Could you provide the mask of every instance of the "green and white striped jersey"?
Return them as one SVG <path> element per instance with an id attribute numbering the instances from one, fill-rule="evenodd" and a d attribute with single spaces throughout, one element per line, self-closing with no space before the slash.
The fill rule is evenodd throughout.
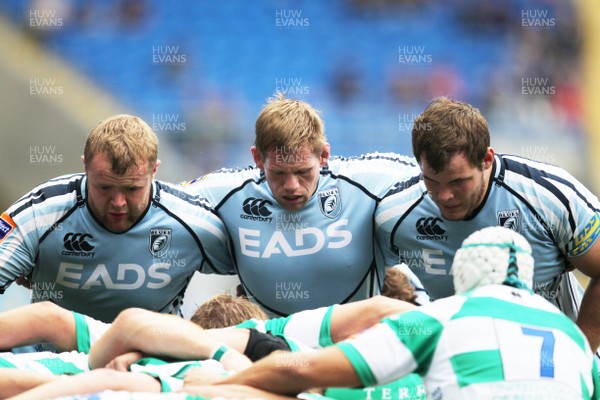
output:
<path id="1" fill-rule="evenodd" d="M 163 393 L 180 391 L 183 387 L 183 380 L 185 375 L 190 369 L 199 367 L 212 370 L 224 376 L 231 374 L 217 361 L 210 359 L 199 361 L 189 361 L 169 362 L 151 357 L 141 359 L 130 365 L 130 372 L 144 373 L 156 378 L 161 384 L 161 390 Z"/>
<path id="2" fill-rule="evenodd" d="M 246 321 L 238 325 L 239 328 L 249 328 L 256 329 L 262 332 L 269 332 L 274 335 L 283 337 L 288 343 L 292 351 L 303 350 L 307 348 L 316 349 L 332 345 L 331 330 L 331 316 L 336 305 L 324 307 L 313 310 L 308 310 L 296 313 L 289 316 L 262 321 L 254 319 Z M 382 385 L 364 388 L 331 388 L 326 390 L 323 398 L 350 400 L 376 400 L 380 399 L 409 400 L 428 400 L 421 377 L 415 374 L 411 374 L 398 380 Z"/>
<path id="3" fill-rule="evenodd" d="M 386 383 L 413 373 L 422 375 L 429 398 L 442 399 L 597 399 L 598 376 L 592 353 L 584 335 L 573 322 L 545 299 L 528 291 L 500 285 L 490 285 L 462 294 L 439 300 L 419 309 L 387 318 L 376 326 L 346 341 L 336 344 L 348 358 L 365 386 Z"/>
<path id="4" fill-rule="evenodd" d="M 15 354 L 8 352 L 4 352 L 0 353 L 0 369 L 5 368 L 16 369 L 38 373 L 46 375 L 72 375 L 87 371 L 89 371 L 87 354 L 80 352 L 73 351 L 71 352 L 55 353 L 48 351 L 24 353 Z"/>
<path id="5" fill-rule="evenodd" d="M 330 306 L 311 310 L 302 311 L 291 315 L 287 317 L 274 318 L 267 320 L 250 319 L 239 324 L 235 327 L 242 328 L 255 329 L 264 333 L 269 333 L 284 338 L 292 351 L 296 351 L 308 348 L 316 349 L 333 344 L 330 334 L 331 318 L 331 314 L 335 306 Z"/>

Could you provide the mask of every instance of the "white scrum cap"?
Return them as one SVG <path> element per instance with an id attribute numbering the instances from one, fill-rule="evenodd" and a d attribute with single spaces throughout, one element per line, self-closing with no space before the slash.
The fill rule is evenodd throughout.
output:
<path id="1" fill-rule="evenodd" d="M 454 285 L 456 293 L 462 293 L 480 286 L 492 284 L 504 284 L 520 288 L 532 288 L 534 265 L 531 246 L 524 237 L 511 229 L 498 226 L 481 229 L 473 233 L 464 240 L 460 249 L 456 252 L 453 263 Z"/>

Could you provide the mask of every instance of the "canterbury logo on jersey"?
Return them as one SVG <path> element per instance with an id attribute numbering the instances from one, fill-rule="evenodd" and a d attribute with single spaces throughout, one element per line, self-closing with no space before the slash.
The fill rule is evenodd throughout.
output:
<path id="1" fill-rule="evenodd" d="M 88 241 L 95 239 L 92 235 L 88 233 L 77 233 L 69 232 L 63 237 L 64 246 L 66 250 L 61 253 L 63 255 L 67 255 L 85 257 L 93 257 L 95 253 L 91 251 L 96 247 Z"/>
<path id="2" fill-rule="evenodd" d="M 262 221 L 271 222 L 273 217 L 269 217 L 272 213 L 267 207 L 267 205 L 271 206 L 274 204 L 269 200 L 264 199 L 251 197 L 244 200 L 242 208 L 245 214 L 241 214 L 240 217 L 244 219 L 249 219 L 255 221 Z"/>
<path id="3" fill-rule="evenodd" d="M 441 218 L 435 217 L 425 217 L 417 220 L 415 227 L 416 227 L 417 232 L 421 235 L 417 235 L 417 239 L 422 240 L 447 240 L 447 236 L 443 234 L 447 231 L 440 225 L 444 223 Z"/>

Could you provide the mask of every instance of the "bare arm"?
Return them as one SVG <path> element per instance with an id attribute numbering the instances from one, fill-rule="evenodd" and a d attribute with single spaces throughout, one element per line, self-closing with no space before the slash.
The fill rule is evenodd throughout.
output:
<path id="1" fill-rule="evenodd" d="M 248 385 L 269 392 L 288 395 L 294 395 L 312 388 L 337 387 L 353 387 L 360 386 L 361 382 L 353 367 L 342 351 L 335 347 L 328 347 L 321 350 L 310 352 L 289 353 L 285 352 L 276 352 L 257 362 L 251 367 L 226 378 L 217 384 L 237 384 Z"/>
<path id="2" fill-rule="evenodd" d="M 140 391 L 156 393 L 160 393 L 161 389 L 161 385 L 158 380 L 147 374 L 143 373 L 122 372 L 104 369 L 100 369 L 93 371 L 87 372 L 72 376 L 66 377 L 38 386 L 19 395 L 10 398 L 10 400 L 41 400 L 60 396 L 95 393 L 104 390 L 117 390 Z"/>
<path id="3" fill-rule="evenodd" d="M 597 305 L 600 304 L 600 240 L 597 240 L 589 250 L 580 256 L 569 258 L 569 262 L 583 273 L 591 278 L 584 295 L 579 312 L 577 324 L 587 337 L 592 351 L 596 351 L 600 345 L 600 310 Z"/>
<path id="4" fill-rule="evenodd" d="M 0 398 L 4 399 L 18 394 L 46 383 L 59 379 L 59 376 L 38 373 L 36 372 L 9 368 L 5 368 L 0 375 Z"/>
<path id="5" fill-rule="evenodd" d="M 368 299 L 336 306 L 333 311 L 331 318 L 331 339 L 335 343 L 345 339 L 352 335 L 362 331 L 380 322 L 381 319 L 389 315 L 404 312 L 417 308 L 413 304 L 383 296 L 376 296 Z"/>
<path id="6" fill-rule="evenodd" d="M 7 350 L 15 347 L 38 343 L 52 343 L 60 352 L 77 350 L 76 325 L 72 312 L 50 302 L 41 302 L 23 306 L 0 313 L 0 349 Z M 51 325 L 52 329 L 48 329 Z"/>
<path id="7" fill-rule="evenodd" d="M 171 357 L 183 360 L 200 360 L 210 358 L 215 352 L 226 340 L 230 340 L 230 350 L 223 352 L 219 352 L 220 360 L 226 369 L 239 370 L 251 366 L 251 361 L 232 346 L 243 344 L 242 351 L 247 343 L 248 330 L 240 330 L 234 329 L 226 333 L 220 332 L 218 338 L 195 324 L 176 316 L 157 313 L 145 310 L 132 308 L 124 311 L 116 319 L 111 327 L 91 348 L 89 356 L 89 364 L 91 368 L 98 368 L 106 366 L 109 362 L 119 355 L 135 351 L 158 357 Z M 246 335 L 246 342 L 242 339 Z"/>
<path id="8" fill-rule="evenodd" d="M 600 345 L 600 310 L 598 306 L 600 302 L 600 279 L 596 278 L 592 278 L 589 282 L 582 300 L 577 321 L 577 324 L 586 336 L 591 348 L 594 353 Z"/>

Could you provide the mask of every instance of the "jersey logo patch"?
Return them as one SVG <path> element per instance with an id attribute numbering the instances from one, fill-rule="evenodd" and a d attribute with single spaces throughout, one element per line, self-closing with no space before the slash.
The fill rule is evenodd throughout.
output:
<path id="1" fill-rule="evenodd" d="M 61 253 L 62 255 L 80 257 L 90 258 L 94 258 L 95 254 L 93 251 L 95 247 L 92 243 L 89 243 L 95 239 L 91 234 L 87 233 L 73 232 L 68 232 L 63 238 L 63 245 L 65 249 Z"/>
<path id="2" fill-rule="evenodd" d="M 150 242 L 149 249 L 151 254 L 156 258 L 160 258 L 166 255 L 170 248 L 172 236 L 172 229 L 168 228 L 152 228 L 150 231 Z"/>
<path id="3" fill-rule="evenodd" d="M 8 235 L 16 226 L 16 225 L 12 219 L 8 214 L 4 213 L 0 216 L 0 242 L 4 240 Z"/>
<path id="4" fill-rule="evenodd" d="M 244 200 L 243 205 L 243 211 L 248 215 L 259 217 L 268 217 L 273 213 L 266 207 L 273 204 L 271 201 L 263 199 L 250 197 Z"/>
<path id="5" fill-rule="evenodd" d="M 242 207 L 244 213 L 240 214 L 240 218 L 254 221 L 271 222 L 273 218 L 271 217 L 272 211 L 266 206 L 271 206 L 274 204 L 269 200 L 259 198 L 249 197 L 244 200 Z"/>
<path id="6" fill-rule="evenodd" d="M 447 235 L 445 235 L 446 231 L 443 226 L 443 220 L 438 217 L 424 217 L 418 219 L 415 225 L 415 228 L 419 234 L 415 237 L 419 240 L 447 240 Z"/>
<path id="7" fill-rule="evenodd" d="M 338 188 L 333 188 L 329 189 L 325 189 L 318 192 L 319 205 L 321 211 L 326 217 L 334 219 L 340 214 L 342 206 Z"/>
<path id="8" fill-rule="evenodd" d="M 498 218 L 498 224 L 503 227 L 511 229 L 515 231 L 520 232 L 520 227 L 521 223 L 520 212 L 518 209 L 501 211 L 497 212 Z"/>
<path id="9" fill-rule="evenodd" d="M 63 237 L 64 246 L 67 250 L 77 252 L 90 252 L 96 247 L 87 241 L 95 239 L 91 234 L 87 233 L 77 233 L 69 232 Z"/>

